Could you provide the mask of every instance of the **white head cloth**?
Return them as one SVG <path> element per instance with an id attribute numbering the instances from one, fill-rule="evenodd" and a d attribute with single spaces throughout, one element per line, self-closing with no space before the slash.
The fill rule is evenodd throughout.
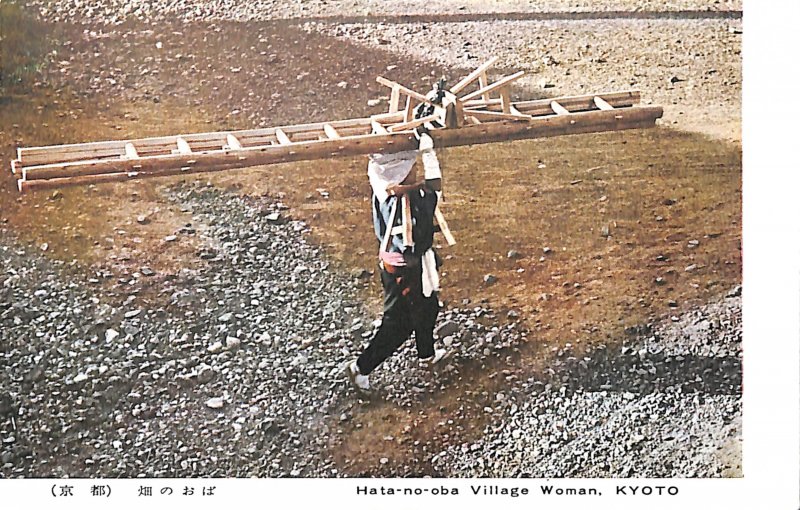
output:
<path id="1" fill-rule="evenodd" d="M 379 200 L 383 202 L 389 197 L 386 188 L 392 185 L 400 184 L 409 174 L 417 158 L 417 150 L 406 151 L 390 154 L 372 154 L 369 156 L 368 177 L 374 193 Z"/>

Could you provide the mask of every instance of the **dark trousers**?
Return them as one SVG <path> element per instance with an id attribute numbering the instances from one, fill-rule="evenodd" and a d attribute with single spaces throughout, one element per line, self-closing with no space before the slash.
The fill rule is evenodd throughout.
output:
<path id="1" fill-rule="evenodd" d="M 435 291 L 427 298 L 422 295 L 421 266 L 418 262 L 415 266 L 394 269 L 398 272 L 393 275 L 382 268 L 381 277 L 384 293 L 384 313 L 381 325 L 367 348 L 359 357 L 357 361 L 360 372 L 366 376 L 397 350 L 408 338 L 413 330 L 415 335 L 418 357 L 424 359 L 434 355 L 434 346 L 433 331 L 439 311 L 438 295 Z"/>

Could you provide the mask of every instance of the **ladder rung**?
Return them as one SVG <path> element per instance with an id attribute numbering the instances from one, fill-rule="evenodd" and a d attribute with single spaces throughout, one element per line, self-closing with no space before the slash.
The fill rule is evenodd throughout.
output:
<path id="1" fill-rule="evenodd" d="M 552 101 L 550 104 L 551 107 L 554 112 L 559 115 L 565 115 L 570 113 L 569 111 L 556 101 Z"/>
<path id="2" fill-rule="evenodd" d="M 389 113 L 393 113 L 399 111 L 400 97 L 400 87 L 396 85 L 392 87 L 389 105 Z"/>
<path id="3" fill-rule="evenodd" d="M 511 113 L 511 103 L 510 94 L 508 86 L 505 86 L 500 89 L 501 105 L 503 113 Z"/>
<path id="4" fill-rule="evenodd" d="M 292 144 L 292 142 L 285 132 L 281 129 L 280 128 L 276 128 L 275 130 L 275 134 L 280 145 L 288 145 Z"/>
<path id="5" fill-rule="evenodd" d="M 373 132 L 377 134 L 388 134 L 387 130 L 382 124 L 378 122 L 373 120 L 371 124 L 372 126 Z"/>
<path id="6" fill-rule="evenodd" d="M 239 140 L 232 134 L 228 134 L 226 138 L 227 144 L 230 150 L 241 150 L 242 146 Z"/>
<path id="7" fill-rule="evenodd" d="M 612 110 L 615 108 L 614 107 L 610 105 L 610 104 L 600 97 L 596 95 L 593 99 L 593 100 L 596 106 L 601 110 Z"/>
<path id="8" fill-rule="evenodd" d="M 124 149 L 125 153 L 125 157 L 128 159 L 137 159 L 140 157 L 133 143 L 128 142 L 127 144 L 126 142 Z"/>
<path id="9" fill-rule="evenodd" d="M 180 154 L 191 154 L 192 150 L 186 140 L 181 137 L 176 138 L 177 149 Z"/>
<path id="10" fill-rule="evenodd" d="M 407 99 L 404 114 L 404 122 L 409 122 L 413 119 L 413 115 L 414 115 L 413 111 L 417 103 L 415 101 L 411 96 L 407 96 Z"/>
<path id="11" fill-rule="evenodd" d="M 334 127 L 327 123 L 323 125 L 323 129 L 326 135 L 329 139 L 339 139 L 340 137 L 339 133 L 338 133 Z"/>
<path id="12" fill-rule="evenodd" d="M 480 73 L 479 78 L 479 89 L 485 89 L 489 84 L 488 80 L 488 76 L 485 70 Z M 481 96 L 484 101 L 490 101 L 490 93 L 485 93 Z"/>

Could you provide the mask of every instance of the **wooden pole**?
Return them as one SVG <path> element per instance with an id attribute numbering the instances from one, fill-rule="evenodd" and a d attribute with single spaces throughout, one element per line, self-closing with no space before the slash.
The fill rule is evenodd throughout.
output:
<path id="1" fill-rule="evenodd" d="M 483 95 L 509 84 L 514 81 L 522 77 L 525 73 L 524 71 L 520 71 L 512 75 L 506 76 L 491 84 L 481 88 L 472 93 L 462 97 L 462 101 L 467 101 Z"/>
<path id="2" fill-rule="evenodd" d="M 473 71 L 460 81 L 450 88 L 450 92 L 457 95 L 466 87 L 477 79 L 485 79 L 487 69 L 496 63 L 499 57 L 492 57 Z M 481 89 L 486 86 L 486 84 L 480 84 Z"/>

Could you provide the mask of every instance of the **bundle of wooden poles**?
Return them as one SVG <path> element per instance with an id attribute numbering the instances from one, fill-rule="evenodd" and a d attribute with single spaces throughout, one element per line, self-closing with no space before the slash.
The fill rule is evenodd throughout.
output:
<path id="1" fill-rule="evenodd" d="M 226 170 L 288 162 L 377 153 L 389 153 L 416 149 L 418 142 L 414 130 L 424 125 L 438 148 L 573 134 L 653 127 L 663 113 L 662 107 L 639 105 L 640 92 L 629 91 L 511 102 L 510 85 L 524 74 L 519 72 L 489 83 L 486 70 L 497 60 L 492 58 L 445 92 L 442 101 L 437 101 L 380 76 L 377 81 L 391 88 L 388 112 L 364 118 L 256 129 L 24 148 L 19 148 L 11 168 L 19 176 L 18 185 L 20 191 Z M 415 118 L 414 112 L 420 103 L 428 104 L 432 113 L 421 118 Z M 467 87 L 476 83 L 474 91 L 466 92 Z"/>

